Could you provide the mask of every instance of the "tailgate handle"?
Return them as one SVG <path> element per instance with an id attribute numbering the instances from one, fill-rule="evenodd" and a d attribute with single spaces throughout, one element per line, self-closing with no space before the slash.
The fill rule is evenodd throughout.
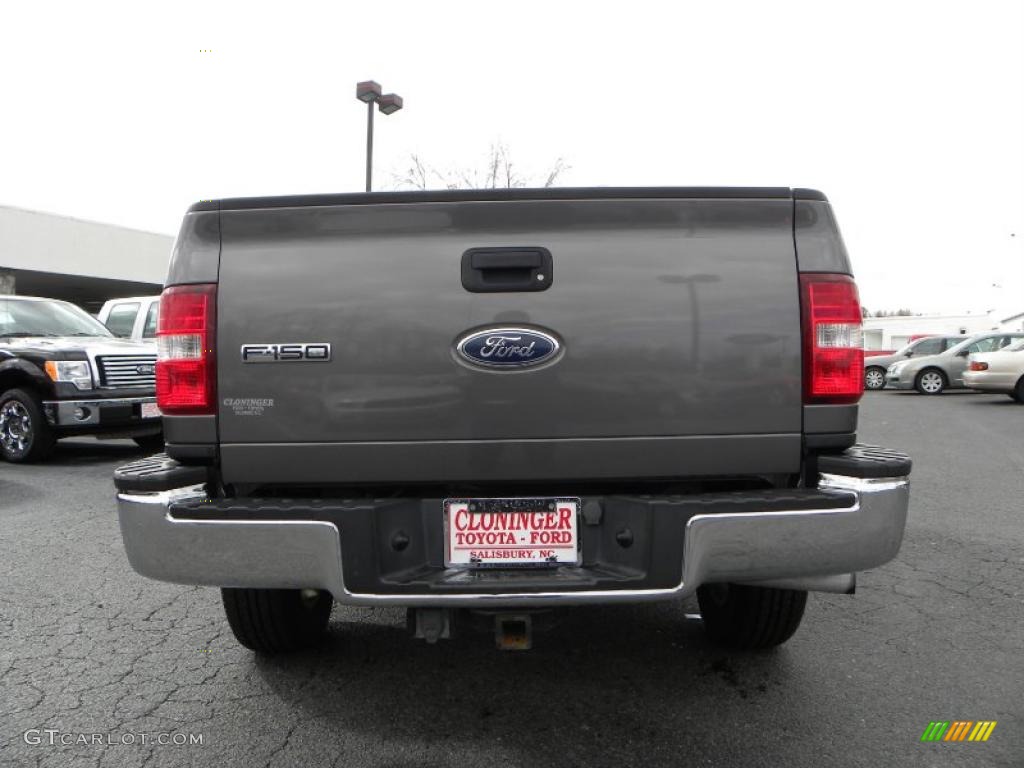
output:
<path id="1" fill-rule="evenodd" d="M 462 256 L 461 275 L 464 288 L 471 292 L 521 292 L 546 290 L 552 283 L 552 257 L 550 251 L 542 247 L 493 247 L 468 249 Z"/>
<path id="2" fill-rule="evenodd" d="M 533 269 L 541 266 L 542 258 L 540 253 L 532 250 L 527 251 L 516 250 L 512 251 L 480 251 L 472 252 L 471 259 L 471 265 L 473 269 L 483 270 L 490 269 Z"/>

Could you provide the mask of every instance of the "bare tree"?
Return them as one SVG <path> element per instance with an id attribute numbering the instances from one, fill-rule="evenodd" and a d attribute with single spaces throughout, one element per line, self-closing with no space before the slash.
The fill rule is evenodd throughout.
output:
<path id="1" fill-rule="evenodd" d="M 915 316 L 921 314 L 906 308 L 901 308 L 896 310 L 880 310 L 873 312 L 867 312 L 863 317 L 868 317 L 872 316 L 880 318 L 887 317 L 892 317 Z M 862 312 L 867 311 L 862 308 Z"/>
<path id="2" fill-rule="evenodd" d="M 570 168 L 565 162 L 563 158 L 559 157 L 555 161 L 548 173 L 545 181 L 542 186 L 546 188 L 555 186 L 557 180 L 562 173 Z"/>
<path id="3" fill-rule="evenodd" d="M 402 186 L 423 190 L 430 188 L 430 179 L 433 173 L 418 155 L 412 154 L 410 157 L 410 166 L 400 180 Z"/>
<path id="4" fill-rule="evenodd" d="M 475 168 L 457 168 L 441 171 L 425 162 L 421 156 L 412 153 L 409 166 L 404 173 L 396 174 L 394 178 L 397 187 L 422 190 L 435 189 L 452 189 L 517 188 L 531 186 L 554 187 L 560 176 L 571 167 L 561 157 L 557 158 L 546 173 L 536 177 L 522 172 L 512 158 L 507 146 L 501 142 L 492 145 L 483 165 Z"/>

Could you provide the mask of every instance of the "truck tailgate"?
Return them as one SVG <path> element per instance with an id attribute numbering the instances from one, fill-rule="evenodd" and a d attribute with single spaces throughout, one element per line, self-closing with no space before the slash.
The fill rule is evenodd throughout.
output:
<path id="1" fill-rule="evenodd" d="M 636 475 L 673 475 L 795 471 L 800 461 L 801 401 L 799 292 L 794 252 L 792 199 L 577 199 L 320 206 L 222 211 L 217 333 L 219 433 L 226 480 L 340 480 L 486 479 L 478 473 L 527 479 L 533 474 L 561 477 Z M 533 327 L 555 335 L 564 349 L 557 363 L 509 373 L 477 368 L 460 362 L 453 351 L 459 339 L 474 328 Z M 472 293 L 463 286 L 459 268 L 468 248 L 544 247 L 553 255 L 549 289 L 539 292 Z M 330 343 L 330 362 L 244 363 L 240 351 L 243 344 Z"/>

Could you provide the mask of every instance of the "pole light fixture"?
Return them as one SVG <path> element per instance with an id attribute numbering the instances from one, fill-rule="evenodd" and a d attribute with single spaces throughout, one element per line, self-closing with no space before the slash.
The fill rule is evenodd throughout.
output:
<path id="1" fill-rule="evenodd" d="M 373 103 L 382 95 L 382 89 L 380 85 L 374 81 L 364 81 L 357 84 L 356 97 L 361 101 L 368 103 Z"/>
<path id="2" fill-rule="evenodd" d="M 389 115 L 403 108 L 403 99 L 395 93 L 383 94 L 381 85 L 373 80 L 356 83 L 356 99 L 367 104 L 367 139 L 366 162 L 366 191 L 370 193 L 372 186 L 373 123 L 373 107 L 376 102 L 382 114 Z"/>
<path id="3" fill-rule="evenodd" d="M 384 115 L 389 115 L 401 109 L 403 105 L 403 101 L 401 97 L 396 94 L 386 94 L 379 97 L 378 102 L 378 108 Z"/>

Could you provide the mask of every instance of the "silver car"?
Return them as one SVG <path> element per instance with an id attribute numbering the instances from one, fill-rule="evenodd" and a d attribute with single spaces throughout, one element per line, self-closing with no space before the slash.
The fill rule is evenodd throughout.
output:
<path id="1" fill-rule="evenodd" d="M 965 386 L 963 378 L 970 354 L 997 351 L 1012 344 L 1019 339 L 1024 339 L 1024 332 L 1013 333 L 989 331 L 971 337 L 939 354 L 922 357 L 915 357 L 891 364 L 886 373 L 886 384 L 897 389 L 914 389 L 923 394 L 933 395 L 941 393 L 949 388 L 961 388 Z"/>
<path id="2" fill-rule="evenodd" d="M 870 390 L 879 390 L 884 388 L 886 384 L 886 372 L 890 365 L 913 357 L 932 356 L 943 352 L 968 338 L 964 335 L 938 335 L 921 338 L 913 341 L 891 354 L 865 357 L 865 389 Z"/>

